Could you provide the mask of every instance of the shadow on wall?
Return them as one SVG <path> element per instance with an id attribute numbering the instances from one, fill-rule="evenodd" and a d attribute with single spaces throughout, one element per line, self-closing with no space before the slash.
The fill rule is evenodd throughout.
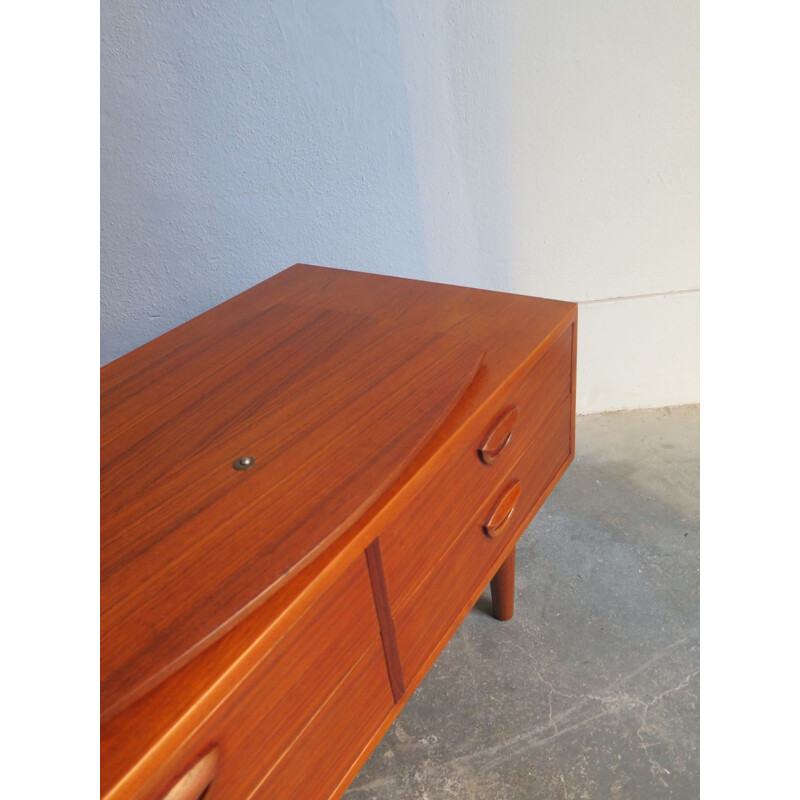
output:
<path id="1" fill-rule="evenodd" d="M 430 280 L 500 291 L 517 291 L 510 258 L 514 235 L 508 194 L 513 179 L 528 181 L 528 176 L 518 173 L 512 176 L 514 153 L 510 146 L 517 110 L 513 104 L 513 84 L 526 76 L 514 72 L 514 56 L 509 50 L 509 29 L 516 24 L 513 3 L 500 8 L 493 2 L 446 3 L 423 0 L 396 2 L 401 47 L 404 58 L 414 156 L 425 235 Z"/>
<path id="2" fill-rule="evenodd" d="M 103 0 L 101 16 L 102 40 L 101 286 L 102 358 L 103 364 L 297 261 L 303 261 L 425 278 L 430 277 L 412 141 L 406 81 L 393 5 L 383 2 L 302 3 L 283 0 L 266 4 L 234 0 L 224 3 Z"/>
<path id="3" fill-rule="evenodd" d="M 249 0 L 172 0 L 102 0 L 101 328 L 104 363 L 298 261 L 582 302 L 578 407 L 583 412 L 695 402 L 698 396 L 698 0 L 619 0 L 611 4 L 531 0 L 448 2 L 444 0 Z"/>

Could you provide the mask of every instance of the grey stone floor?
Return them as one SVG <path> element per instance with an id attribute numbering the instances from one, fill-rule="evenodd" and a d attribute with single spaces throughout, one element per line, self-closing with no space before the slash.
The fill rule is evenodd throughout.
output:
<path id="1" fill-rule="evenodd" d="M 541 800 L 573 798 L 693 799 L 699 794 L 699 408 L 683 407 L 578 417 L 577 457 L 517 546 L 516 616 L 506 624 L 494 621 L 487 589 L 344 796 L 349 800 L 409 798 L 483 800 Z"/>

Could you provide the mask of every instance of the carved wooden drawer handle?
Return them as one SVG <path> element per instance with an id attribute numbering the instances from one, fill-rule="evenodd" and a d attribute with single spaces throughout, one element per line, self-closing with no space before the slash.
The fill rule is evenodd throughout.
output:
<path id="1" fill-rule="evenodd" d="M 521 485 L 518 479 L 514 479 L 504 488 L 494 504 L 483 525 L 484 531 L 488 536 L 494 538 L 500 535 L 510 521 L 521 492 Z"/>
<path id="2" fill-rule="evenodd" d="M 497 459 L 510 440 L 513 428 L 519 415 L 519 410 L 515 405 L 508 409 L 496 420 L 479 449 L 480 457 L 484 463 L 491 464 Z"/>
<path id="3" fill-rule="evenodd" d="M 163 800 L 200 800 L 208 789 L 216 774 L 219 752 L 217 747 L 206 754 L 189 769 L 172 787 L 167 794 L 163 796 Z"/>

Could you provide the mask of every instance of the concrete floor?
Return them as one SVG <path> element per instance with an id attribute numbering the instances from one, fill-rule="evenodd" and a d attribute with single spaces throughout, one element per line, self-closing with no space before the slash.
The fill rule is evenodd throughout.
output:
<path id="1" fill-rule="evenodd" d="M 500 624 L 490 616 L 490 594 L 486 591 L 344 796 L 349 800 L 439 799 L 543 800 L 571 798 L 693 799 L 699 796 L 699 408 L 687 407 L 594 415 L 577 418 L 577 457 L 521 540 L 517 552 L 516 616 Z"/>

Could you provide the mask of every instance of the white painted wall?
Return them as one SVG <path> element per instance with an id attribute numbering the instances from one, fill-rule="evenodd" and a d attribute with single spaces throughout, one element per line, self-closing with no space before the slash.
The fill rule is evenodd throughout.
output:
<path id="1" fill-rule="evenodd" d="M 314 263 L 580 301 L 579 412 L 697 402 L 698 398 L 698 298 L 698 0 L 495 0 L 297 1 L 102 0 L 102 353 L 104 363 L 297 261 Z"/>

